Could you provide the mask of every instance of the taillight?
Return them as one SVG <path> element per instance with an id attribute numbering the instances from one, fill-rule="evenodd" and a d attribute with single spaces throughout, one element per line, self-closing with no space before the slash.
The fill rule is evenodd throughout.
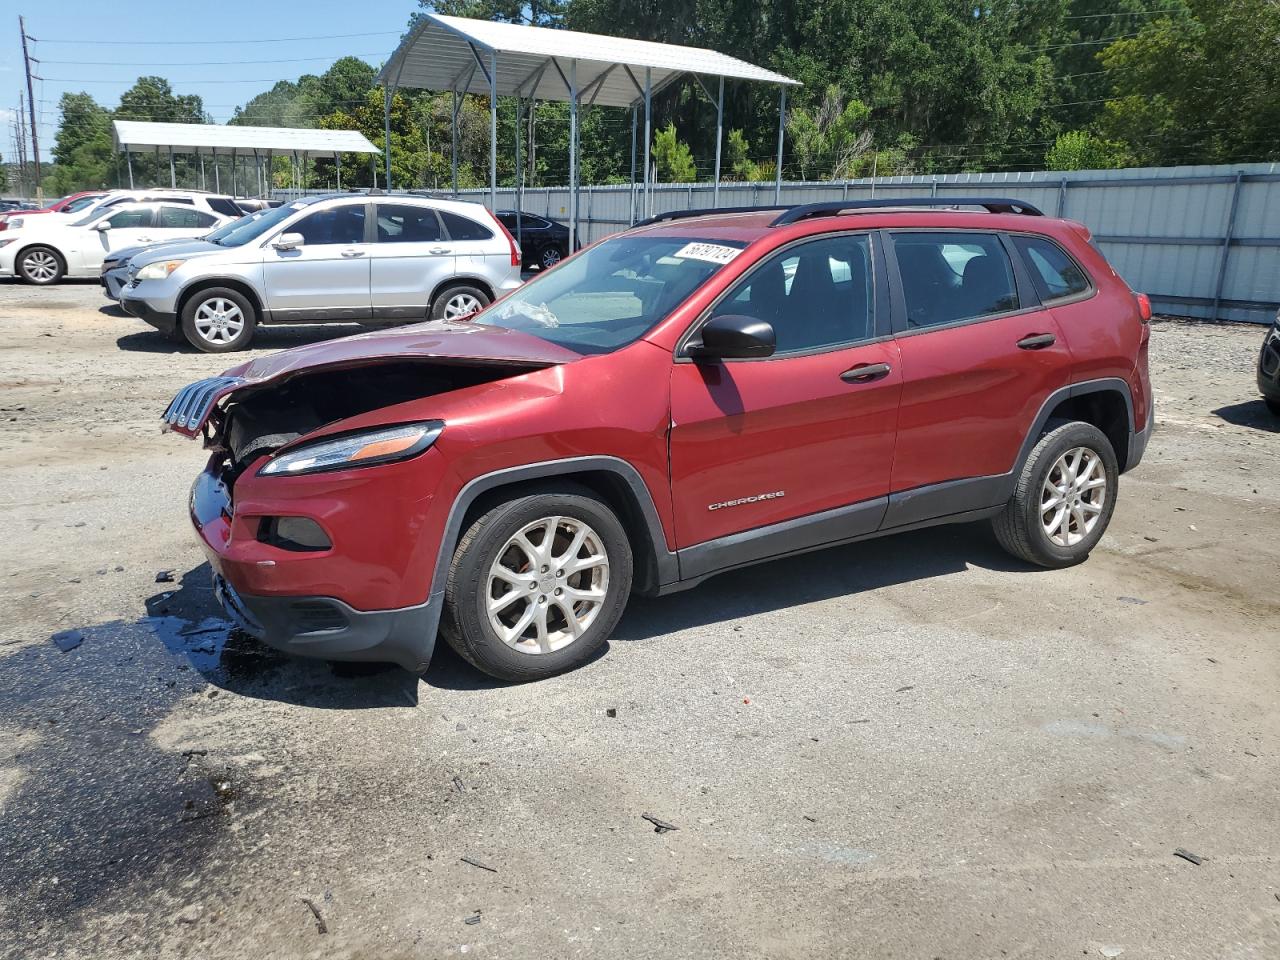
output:
<path id="1" fill-rule="evenodd" d="M 521 267 L 521 252 L 514 237 L 497 216 L 491 211 L 489 211 L 490 215 L 508 241 L 510 252 L 510 265 L 514 267 Z"/>
<path id="2" fill-rule="evenodd" d="M 1153 315 L 1151 303 L 1149 297 L 1144 293 L 1136 293 L 1135 298 L 1139 308 L 1140 318 L 1143 323 L 1149 323 Z"/>

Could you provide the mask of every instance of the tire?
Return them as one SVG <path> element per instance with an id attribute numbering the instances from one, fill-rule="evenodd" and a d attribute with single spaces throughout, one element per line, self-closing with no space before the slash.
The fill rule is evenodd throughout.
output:
<path id="1" fill-rule="evenodd" d="M 501 680 L 523 682 L 551 676 L 584 664 L 603 647 L 622 614 L 630 593 L 633 571 L 632 553 L 625 531 L 612 510 L 584 488 L 575 487 L 532 493 L 498 504 L 476 519 L 461 537 L 450 565 L 441 627 L 446 640 L 466 660 L 480 670 Z M 555 561 L 568 565 L 568 553 L 579 533 L 584 538 L 573 556 L 581 561 L 604 558 L 599 562 L 562 577 Z M 539 553 L 545 543 L 547 524 L 555 521 L 552 556 Z M 565 599 L 570 589 L 598 593 L 600 599 Z M 490 597 L 508 601 L 490 611 Z M 516 543 L 521 534 L 534 553 Z M 493 575 L 499 565 L 511 578 Z M 579 634 L 570 627 L 569 614 L 573 614 Z"/>
<path id="2" fill-rule="evenodd" d="M 1263 399 L 1268 409 L 1275 416 L 1280 417 L 1280 399 L 1268 397 Z"/>
<path id="3" fill-rule="evenodd" d="M 429 314 L 432 320 L 461 320 L 489 304 L 492 300 L 485 291 L 471 284 L 452 284 L 439 292 L 432 304 Z"/>
<path id="4" fill-rule="evenodd" d="M 1034 447 L 1020 471 L 1013 495 L 1001 514 L 991 520 L 995 534 L 1002 547 L 1015 557 L 1045 568 L 1064 568 L 1084 561 L 1107 529 L 1115 505 L 1119 474 L 1117 458 L 1108 438 L 1092 424 L 1076 421 L 1052 426 Z M 1051 503 L 1055 493 L 1046 482 L 1053 476 L 1053 487 L 1067 487 L 1068 505 L 1052 510 L 1046 523 L 1041 505 Z M 1076 492 L 1071 471 L 1073 456 L 1077 474 L 1089 477 L 1089 488 Z M 1079 504 L 1076 510 L 1069 508 L 1072 502 Z M 1105 483 L 1093 485 L 1098 478 Z"/>
<path id="5" fill-rule="evenodd" d="M 564 251 L 556 244 L 551 244 L 541 249 L 538 254 L 538 261 L 539 267 L 543 270 L 549 269 L 557 265 L 566 255 Z"/>
<path id="6" fill-rule="evenodd" d="M 181 329 L 184 337 L 191 345 L 204 352 L 223 353 L 244 349 L 253 338 L 257 323 L 257 312 L 251 302 L 241 293 L 231 288 L 211 287 L 199 291 L 191 296 L 183 306 L 181 314 Z"/>
<path id="7" fill-rule="evenodd" d="M 60 253 L 51 247 L 43 246 L 33 246 L 21 252 L 15 265 L 18 273 L 26 283 L 34 285 L 52 285 L 58 283 L 66 273 L 66 264 Z"/>

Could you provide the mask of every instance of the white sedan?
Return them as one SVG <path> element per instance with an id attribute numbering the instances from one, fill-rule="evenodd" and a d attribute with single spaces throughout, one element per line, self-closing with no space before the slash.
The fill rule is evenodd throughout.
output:
<path id="1" fill-rule="evenodd" d="M 30 218 L 19 228 L 0 233 L 0 277 L 15 276 L 33 284 L 47 285 L 56 283 L 64 277 L 99 277 L 104 257 L 109 251 L 178 239 L 200 237 L 233 218 L 173 202 L 123 203 L 71 222 L 50 217 Z"/>

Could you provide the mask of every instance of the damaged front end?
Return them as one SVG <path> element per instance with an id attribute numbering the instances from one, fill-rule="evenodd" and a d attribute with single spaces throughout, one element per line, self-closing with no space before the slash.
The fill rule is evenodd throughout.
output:
<path id="1" fill-rule="evenodd" d="M 301 363 L 298 350 L 254 361 L 182 389 L 164 412 L 164 428 L 202 442 L 210 452 L 209 462 L 192 487 L 190 515 L 213 570 L 215 594 L 232 620 L 270 645 L 292 653 L 338 660 L 386 660 L 414 669 L 424 665 L 433 647 L 440 603 L 429 591 L 448 505 L 433 510 L 436 494 L 449 470 L 446 458 L 432 447 L 447 425 L 429 398 L 493 384 L 565 362 L 561 356 L 460 356 L 441 351 L 438 340 L 430 357 L 404 349 L 388 355 L 349 341 L 339 345 L 337 362 Z M 351 356 L 362 346 L 369 355 Z"/>

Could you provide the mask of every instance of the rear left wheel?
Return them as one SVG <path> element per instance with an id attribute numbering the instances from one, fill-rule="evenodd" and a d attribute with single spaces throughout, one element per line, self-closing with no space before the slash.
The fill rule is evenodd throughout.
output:
<path id="1" fill-rule="evenodd" d="M 563 259 L 564 254 L 559 247 L 553 244 L 546 247 L 541 250 L 538 257 L 540 267 L 545 270 L 555 266 Z"/>
<path id="2" fill-rule="evenodd" d="M 491 302 L 487 294 L 482 290 L 472 285 L 459 284 L 447 288 L 438 295 L 431 308 L 430 315 L 432 320 L 461 320 L 480 311 Z"/>
<path id="3" fill-rule="evenodd" d="M 447 582 L 442 633 L 459 654 L 479 669 L 503 680 L 528 681 L 556 674 L 585 663 L 603 646 L 620 618 L 631 590 L 632 554 L 624 529 L 610 508 L 585 490 L 581 491 L 531 494 L 497 505 L 476 520 L 458 542 Z"/>

